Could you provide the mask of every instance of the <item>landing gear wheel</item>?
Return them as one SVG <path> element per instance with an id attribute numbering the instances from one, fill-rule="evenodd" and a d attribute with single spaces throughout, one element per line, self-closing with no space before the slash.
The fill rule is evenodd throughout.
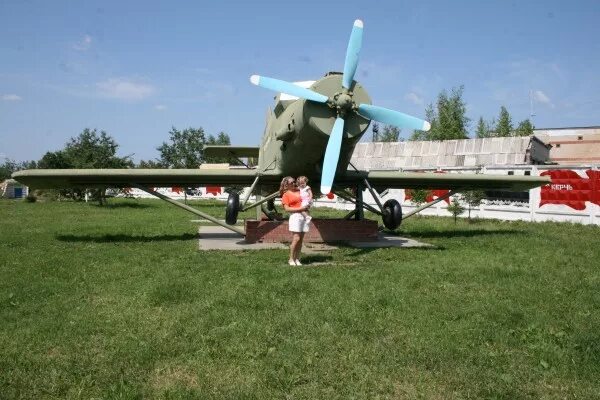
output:
<path id="1" fill-rule="evenodd" d="M 239 194 L 235 192 L 231 192 L 229 195 L 226 206 L 225 220 L 228 225 L 234 225 L 236 224 L 239 211 Z"/>
<path id="2" fill-rule="evenodd" d="M 397 200 L 393 199 L 388 199 L 383 205 L 383 213 L 382 217 L 383 223 L 386 228 L 390 230 L 394 230 L 400 226 L 402 221 L 402 210 L 401 206 Z"/>

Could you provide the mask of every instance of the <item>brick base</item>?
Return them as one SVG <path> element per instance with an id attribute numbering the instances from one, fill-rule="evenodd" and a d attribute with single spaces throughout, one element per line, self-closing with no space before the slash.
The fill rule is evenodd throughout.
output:
<path id="1" fill-rule="evenodd" d="M 376 241 L 378 237 L 378 225 L 376 221 L 368 220 L 321 219 L 313 219 L 310 224 L 309 232 L 304 236 L 304 242 L 333 242 L 356 241 Z M 250 243 L 261 242 L 291 242 L 291 232 L 289 232 L 288 221 L 273 221 L 245 220 L 246 242 Z"/>

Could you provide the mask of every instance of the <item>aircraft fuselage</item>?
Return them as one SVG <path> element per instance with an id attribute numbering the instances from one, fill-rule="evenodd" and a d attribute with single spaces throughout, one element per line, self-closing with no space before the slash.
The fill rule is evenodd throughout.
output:
<path id="1" fill-rule="evenodd" d="M 338 111 L 335 107 L 279 94 L 276 100 L 275 108 L 270 111 L 262 141 L 259 159 L 259 170 L 264 173 L 294 176 L 305 175 L 310 179 L 313 190 L 319 187 L 323 159 L 329 136 L 337 116 Z M 371 104 L 371 100 L 364 88 L 354 81 L 349 94 L 340 92 L 342 74 L 331 73 L 309 86 L 312 90 L 332 98 L 337 98 L 341 102 L 353 101 L 358 104 L 363 103 Z M 337 171 L 346 171 L 355 146 L 368 128 L 370 121 L 355 113 L 349 113 L 346 118 L 339 161 Z"/>

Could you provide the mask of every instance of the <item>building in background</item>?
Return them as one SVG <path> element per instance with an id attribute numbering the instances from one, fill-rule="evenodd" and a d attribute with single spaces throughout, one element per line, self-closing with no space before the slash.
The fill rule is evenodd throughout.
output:
<path id="1" fill-rule="evenodd" d="M 534 136 L 538 138 L 544 143 L 551 146 L 549 161 L 561 165 L 583 165 L 600 164 L 600 126 L 591 126 L 589 127 L 573 127 L 557 128 L 535 129 Z"/>
<path id="2" fill-rule="evenodd" d="M 0 198 L 17 199 L 23 198 L 27 197 L 28 193 L 28 187 L 20 183 L 13 179 L 7 179 L 0 183 Z"/>

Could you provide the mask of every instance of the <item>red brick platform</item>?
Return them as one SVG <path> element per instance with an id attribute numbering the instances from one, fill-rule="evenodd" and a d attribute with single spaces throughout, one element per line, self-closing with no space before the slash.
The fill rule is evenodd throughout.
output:
<path id="1" fill-rule="evenodd" d="M 376 241 L 378 238 L 378 222 L 371 220 L 363 220 L 359 221 L 355 220 L 333 219 L 313 219 L 310 224 L 309 232 L 304 236 L 304 241 L 313 243 L 324 242 L 346 242 L 350 241 L 357 242 Z M 246 243 L 265 242 L 291 242 L 291 234 L 288 228 L 288 221 L 273 221 L 245 220 Z"/>

